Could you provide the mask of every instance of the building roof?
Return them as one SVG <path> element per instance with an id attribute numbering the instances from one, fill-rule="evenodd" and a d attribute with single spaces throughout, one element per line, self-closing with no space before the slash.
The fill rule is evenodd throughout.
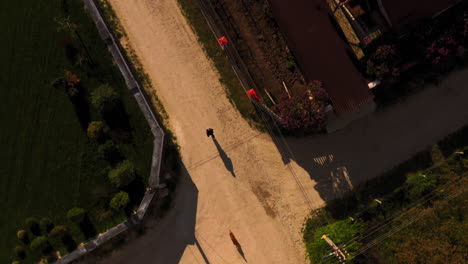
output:
<path id="1" fill-rule="evenodd" d="M 355 110 L 360 106 L 371 101 L 373 97 L 365 81 L 352 62 L 347 52 L 347 46 L 339 36 L 332 24 L 331 19 L 328 14 L 329 8 L 325 0 L 296 0 L 291 3 L 290 1 L 278 0 L 270 0 L 272 10 L 278 24 L 286 38 L 290 48 L 295 56 L 297 62 L 304 74 L 307 81 L 315 80 L 319 80 L 323 82 L 325 88 L 329 94 L 337 115 L 340 115 Z"/>
<path id="2" fill-rule="evenodd" d="M 386 0 L 381 0 L 386 12 L 395 31 L 402 33 L 410 29 L 415 25 L 422 21 L 422 20 L 430 18 L 436 14 L 455 4 L 461 0 L 458 0 Z"/>

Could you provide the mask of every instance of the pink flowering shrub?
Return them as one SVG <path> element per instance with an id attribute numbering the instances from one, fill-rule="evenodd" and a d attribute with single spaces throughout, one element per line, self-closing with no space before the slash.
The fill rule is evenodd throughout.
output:
<path id="1" fill-rule="evenodd" d="M 383 45 L 378 47 L 374 53 L 370 57 L 367 62 L 367 69 L 366 71 L 369 76 L 376 79 L 381 80 L 388 77 L 398 77 L 400 74 L 399 64 L 400 60 L 394 45 Z"/>
<path id="2" fill-rule="evenodd" d="M 447 57 L 455 54 L 457 49 L 459 46 L 458 42 L 451 36 L 446 35 L 438 38 L 431 42 L 429 46 L 426 47 L 425 54 L 425 58 L 433 64 L 439 64 L 443 59 Z"/>
<path id="3" fill-rule="evenodd" d="M 301 129 L 307 133 L 320 131 L 324 129 L 326 124 L 326 116 L 324 112 L 324 108 L 328 102 L 329 98 L 320 81 L 314 81 L 309 84 L 306 90 L 299 95 L 291 97 L 284 96 L 281 101 L 276 107 L 277 112 L 281 119 L 281 125 L 285 128 L 292 131 Z"/>

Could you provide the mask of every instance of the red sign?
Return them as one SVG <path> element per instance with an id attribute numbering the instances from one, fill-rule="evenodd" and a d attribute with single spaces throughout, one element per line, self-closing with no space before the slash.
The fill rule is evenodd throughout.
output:
<path id="1" fill-rule="evenodd" d="M 247 94 L 249 97 L 250 98 L 257 101 L 258 102 L 260 102 L 261 98 L 259 97 L 255 91 L 256 90 L 251 89 L 247 91 Z"/>
<path id="2" fill-rule="evenodd" d="M 228 41 L 226 37 L 224 36 L 222 36 L 222 37 L 218 39 L 218 41 L 219 45 L 223 46 L 229 43 L 228 42 Z"/>

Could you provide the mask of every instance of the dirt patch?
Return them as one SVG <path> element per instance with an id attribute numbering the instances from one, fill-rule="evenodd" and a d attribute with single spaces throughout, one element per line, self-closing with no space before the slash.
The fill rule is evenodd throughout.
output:
<path id="1" fill-rule="evenodd" d="M 266 90 L 273 98 L 277 102 L 285 91 L 282 83 L 283 81 L 291 92 L 303 90 L 305 82 L 302 74 L 295 63 L 294 57 L 290 51 L 284 38 L 271 12 L 267 1 L 243 0 L 239 1 L 215 0 L 213 3 L 215 10 L 223 21 L 224 26 L 228 32 L 228 34 L 246 65 L 261 93 Z M 264 98 L 268 98 L 265 94 Z"/>
<path id="2" fill-rule="evenodd" d="M 268 202 L 268 200 L 271 196 L 271 194 L 265 189 L 258 185 L 253 185 L 252 188 L 253 193 L 254 193 L 261 203 L 265 210 L 265 211 L 270 217 L 274 218 L 277 216 L 277 212 L 276 211 Z"/>

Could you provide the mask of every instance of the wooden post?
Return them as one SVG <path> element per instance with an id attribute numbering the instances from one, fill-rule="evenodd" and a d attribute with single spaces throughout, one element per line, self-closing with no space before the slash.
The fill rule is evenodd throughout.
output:
<path id="1" fill-rule="evenodd" d="M 282 84 L 287 93 L 289 97 L 290 99 L 291 97 L 291 96 L 287 87 L 284 81 L 282 81 Z"/>
<path id="2" fill-rule="evenodd" d="M 320 238 L 323 239 L 332 247 L 339 259 L 343 262 L 347 260 L 347 257 L 335 243 L 329 238 L 328 239 L 328 235 L 325 234 Z"/>

